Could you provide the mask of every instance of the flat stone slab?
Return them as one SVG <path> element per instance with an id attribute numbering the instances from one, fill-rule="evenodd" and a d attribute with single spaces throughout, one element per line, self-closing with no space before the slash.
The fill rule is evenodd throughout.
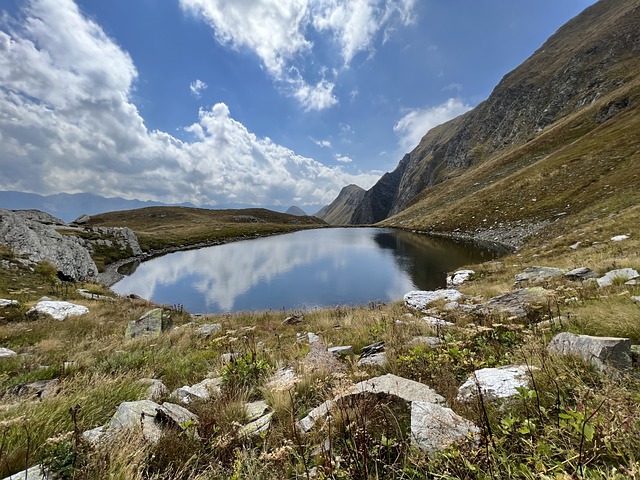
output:
<path id="1" fill-rule="evenodd" d="M 2 347 L 0 347 L 0 358 L 11 358 L 17 356 L 16 352 L 8 348 Z"/>
<path id="2" fill-rule="evenodd" d="M 270 428 L 270 422 L 274 412 L 270 412 L 240 428 L 238 433 L 240 437 L 246 437 L 251 436 L 258 435 L 264 432 Z"/>
<path id="3" fill-rule="evenodd" d="M 173 403 L 165 402 L 156 409 L 156 422 L 167 424 L 177 427 L 181 430 L 185 430 L 190 428 L 195 429 L 199 422 L 198 416 L 181 406 Z M 195 434 L 197 437 L 197 432 Z"/>
<path id="4" fill-rule="evenodd" d="M 443 319 L 431 316 L 426 316 L 421 318 L 420 317 L 420 321 L 430 326 L 431 327 L 442 328 L 452 327 L 456 325 Z"/>
<path id="5" fill-rule="evenodd" d="M 630 235 L 626 234 L 619 234 L 621 235 L 616 235 L 611 237 L 610 240 L 616 242 L 622 241 L 627 239 L 630 238 Z"/>
<path id="6" fill-rule="evenodd" d="M 565 274 L 566 270 L 553 267 L 533 266 L 525 269 L 523 273 L 517 274 L 515 277 L 515 284 L 529 282 L 534 283 L 561 276 Z"/>
<path id="7" fill-rule="evenodd" d="M 39 464 L 28 469 L 9 476 L 2 480 L 48 480 L 52 479 L 51 475 L 44 473 L 42 468 Z"/>
<path id="8" fill-rule="evenodd" d="M 411 441 L 413 445 L 430 454 L 446 449 L 451 444 L 470 439 L 480 434 L 479 428 L 469 421 L 454 412 L 450 409 L 433 403 L 421 401 L 413 401 L 411 405 Z"/>
<path id="9" fill-rule="evenodd" d="M 376 394 L 381 393 L 395 396 L 408 402 L 417 401 L 422 401 L 434 403 L 444 403 L 445 399 L 428 386 L 419 382 L 408 379 L 391 374 L 386 374 L 381 376 L 376 377 L 358 383 L 336 398 L 337 399 L 356 394 L 367 393 L 371 393 Z"/>
<path id="10" fill-rule="evenodd" d="M 464 384 L 459 388 L 457 398 L 460 401 L 468 401 L 474 398 L 478 393 L 478 385 L 484 398 L 491 401 L 511 397 L 518 393 L 517 388 L 523 387 L 528 388 L 530 383 L 531 376 L 530 371 L 531 367 L 524 365 L 512 365 L 495 368 L 485 368 L 477 370 L 471 374 Z"/>
<path id="11" fill-rule="evenodd" d="M 446 283 L 448 287 L 453 286 L 457 286 L 462 284 L 466 281 L 473 275 L 475 274 L 475 271 L 466 269 L 467 270 L 458 270 L 446 278 Z"/>
<path id="12" fill-rule="evenodd" d="M 266 382 L 265 387 L 272 390 L 277 391 L 284 391 L 289 390 L 294 387 L 298 381 L 298 378 L 295 371 L 292 367 L 283 367 L 276 370 L 269 380 Z"/>
<path id="13" fill-rule="evenodd" d="M 519 318 L 526 317 L 530 306 L 537 304 L 544 304 L 547 298 L 548 291 L 540 287 L 533 287 L 520 289 L 506 294 L 491 298 L 486 305 L 489 309 L 495 312 L 517 317 Z"/>
<path id="14" fill-rule="evenodd" d="M 448 302 L 457 301 L 463 297 L 463 294 L 454 289 L 440 289 L 442 290 L 428 291 L 410 291 L 404 295 L 404 300 L 406 307 L 420 311 L 424 310 L 430 303 L 441 300 L 445 300 Z"/>
<path id="15" fill-rule="evenodd" d="M 636 270 L 629 268 L 625 268 L 623 269 L 618 269 L 607 272 L 604 276 L 596 279 L 599 286 L 602 287 L 612 286 L 615 281 L 617 280 L 623 283 L 629 280 L 637 279 L 640 275 Z"/>
<path id="16" fill-rule="evenodd" d="M 368 367 L 377 366 L 384 366 L 387 362 L 386 354 L 383 350 L 382 352 L 369 355 L 363 358 L 360 358 L 356 364 L 356 365 L 360 367 L 364 366 Z"/>
<path id="17" fill-rule="evenodd" d="M 632 367 L 631 348 L 631 340 L 627 338 L 605 337 L 599 337 L 583 335 L 578 335 L 567 332 L 563 332 L 556 335 L 550 342 L 547 348 L 549 352 L 565 355 L 575 355 L 601 369 L 610 366 L 621 369 L 626 369 Z"/>
<path id="18" fill-rule="evenodd" d="M 253 421 L 264 415 L 268 408 L 267 402 L 263 400 L 251 402 L 244 404 L 246 414 L 249 421 Z"/>
<path id="19" fill-rule="evenodd" d="M 130 321 L 125 332 L 125 338 L 148 337 L 156 337 L 171 327 L 172 323 L 172 319 L 169 311 L 162 308 L 155 308 L 145 313 L 137 320 Z"/>
<path id="20" fill-rule="evenodd" d="M 334 355 L 339 357 L 342 356 L 349 356 L 354 355 L 354 351 L 352 346 L 348 345 L 346 346 L 337 346 L 328 348 L 328 352 Z"/>
<path id="21" fill-rule="evenodd" d="M 26 313 L 29 314 L 36 313 L 41 314 L 45 314 L 50 316 L 57 320 L 63 320 L 71 316 L 77 316 L 85 314 L 89 312 L 89 310 L 86 306 L 79 305 L 64 301 L 56 301 L 46 300 L 39 302 L 31 309 Z"/>
<path id="22" fill-rule="evenodd" d="M 589 268 L 587 267 L 578 267 L 580 268 L 573 269 L 569 271 L 564 274 L 565 277 L 571 280 L 586 280 L 586 279 L 598 277 L 598 274 Z"/>

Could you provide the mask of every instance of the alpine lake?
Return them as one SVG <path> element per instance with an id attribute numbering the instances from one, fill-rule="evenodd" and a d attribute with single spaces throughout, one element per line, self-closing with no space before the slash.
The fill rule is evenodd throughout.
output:
<path id="1" fill-rule="evenodd" d="M 446 287 L 446 274 L 464 265 L 478 263 L 496 258 L 500 253 L 474 244 L 405 231 L 380 228 L 327 228 L 307 230 L 173 253 L 137 264 L 126 264 L 118 270 L 127 276 L 111 287 L 118 294 L 135 294 L 160 304 L 181 305 L 191 313 L 216 313 L 273 310 L 305 310 L 343 305 L 363 305 L 400 300 L 410 290 L 430 290 Z"/>

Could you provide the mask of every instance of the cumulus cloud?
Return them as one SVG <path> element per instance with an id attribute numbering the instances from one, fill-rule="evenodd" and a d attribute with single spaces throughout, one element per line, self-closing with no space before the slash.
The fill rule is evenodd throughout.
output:
<path id="1" fill-rule="evenodd" d="M 472 107 L 464 103 L 458 99 L 451 98 L 442 104 L 437 106 L 424 109 L 414 109 L 405 114 L 393 127 L 395 133 L 398 135 L 400 147 L 406 152 L 414 148 L 420 141 L 423 136 L 432 128 L 456 117 L 472 109 Z"/>
<path id="2" fill-rule="evenodd" d="M 344 185 L 354 182 L 368 188 L 379 177 L 366 173 L 351 176 L 339 168 L 330 168 L 312 159 L 300 156 L 266 138 L 259 138 L 231 116 L 228 107 L 222 103 L 200 111 L 198 120 L 186 128 L 193 134 L 193 142 L 182 141 L 163 131 L 149 130 L 130 96 L 138 73 L 130 56 L 105 34 L 99 25 L 83 16 L 72 0 L 34 0 L 25 7 L 20 24 L 6 17 L 0 18 L 0 90 L 0 188 L 45 194 L 90 191 L 100 195 L 175 203 L 216 204 L 235 199 L 244 203 L 291 205 L 294 198 L 303 199 L 302 205 L 330 203 Z"/>
<path id="3" fill-rule="evenodd" d="M 330 141 L 328 140 L 320 140 L 312 139 L 315 144 L 323 148 L 332 148 L 332 145 Z"/>
<path id="4" fill-rule="evenodd" d="M 349 157 L 345 155 L 338 154 L 337 153 L 335 157 L 338 162 L 345 163 L 351 163 L 353 160 Z"/>
<path id="5" fill-rule="evenodd" d="M 314 44 L 306 36 L 326 34 L 340 50 L 342 67 L 347 67 L 359 52 L 371 51 L 377 35 L 382 31 L 386 40 L 395 25 L 410 25 L 414 20 L 415 0 L 260 0 L 248 1 L 226 0 L 180 0 L 181 7 L 202 19 L 212 28 L 219 43 L 238 50 L 246 49 L 256 55 L 270 76 L 279 84 L 286 93 L 297 99 L 306 110 L 322 110 L 335 105 L 338 101 L 333 93 L 334 83 L 323 74 L 328 65 L 320 65 L 315 72 L 316 81 L 301 77 L 299 67 L 307 57 L 313 55 Z"/>
<path id="6" fill-rule="evenodd" d="M 199 98 L 201 97 L 201 92 L 209 87 L 208 86 L 205 82 L 204 82 L 199 79 L 194 80 L 196 81 L 190 83 L 190 89 L 191 93 L 194 97 Z"/>

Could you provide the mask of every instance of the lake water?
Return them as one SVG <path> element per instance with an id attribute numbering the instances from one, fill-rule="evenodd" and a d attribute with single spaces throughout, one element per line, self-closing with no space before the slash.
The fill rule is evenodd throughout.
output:
<path id="1" fill-rule="evenodd" d="M 183 304 L 190 313 L 215 313 L 252 310 L 306 309 L 325 306 L 366 304 L 378 301 L 387 302 L 401 299 L 406 292 L 417 289 L 428 290 L 444 287 L 446 274 L 465 264 L 477 263 L 495 258 L 497 253 L 470 244 L 403 231 L 377 228 L 333 228 L 309 230 L 175 253 L 156 258 L 129 269 L 131 274 L 113 286 L 113 290 L 121 294 L 134 293 L 158 303 Z"/>

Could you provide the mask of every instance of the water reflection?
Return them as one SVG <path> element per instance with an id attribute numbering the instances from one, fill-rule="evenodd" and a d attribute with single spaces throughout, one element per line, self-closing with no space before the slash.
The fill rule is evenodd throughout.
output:
<path id="1" fill-rule="evenodd" d="M 387 301 L 398 299 L 409 290 L 438 288 L 444 284 L 444 273 L 465 264 L 484 260 L 483 255 L 491 255 L 473 247 L 411 233 L 381 229 L 321 229 L 301 232 L 176 253 L 148 261 L 138 266 L 132 275 L 113 286 L 118 293 L 134 293 L 161 303 L 183 303 L 189 311 L 207 313 L 248 310 L 308 308 L 316 306 L 365 303 L 376 300 Z"/>

